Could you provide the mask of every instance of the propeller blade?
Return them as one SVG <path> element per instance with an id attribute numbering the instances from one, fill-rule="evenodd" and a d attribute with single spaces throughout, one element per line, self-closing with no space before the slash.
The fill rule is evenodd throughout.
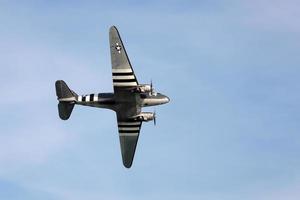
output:
<path id="1" fill-rule="evenodd" d="M 156 125 L 156 112 L 154 110 L 154 118 L 153 119 L 155 127 Z"/>
<path id="2" fill-rule="evenodd" d="M 153 89 L 152 78 L 151 81 L 150 85 L 151 91 L 151 96 L 153 93 Z"/>

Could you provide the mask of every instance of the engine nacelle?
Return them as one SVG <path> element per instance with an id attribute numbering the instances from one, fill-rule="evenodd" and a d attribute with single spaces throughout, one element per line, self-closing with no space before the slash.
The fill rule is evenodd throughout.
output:
<path id="1" fill-rule="evenodd" d="M 142 84 L 137 86 L 137 91 L 139 91 L 141 93 L 147 93 L 151 92 L 151 88 L 152 90 L 151 85 L 147 84 Z"/>
<path id="2" fill-rule="evenodd" d="M 136 119 L 140 121 L 150 121 L 155 119 L 155 113 L 149 112 L 141 112 L 140 114 L 136 116 Z"/>

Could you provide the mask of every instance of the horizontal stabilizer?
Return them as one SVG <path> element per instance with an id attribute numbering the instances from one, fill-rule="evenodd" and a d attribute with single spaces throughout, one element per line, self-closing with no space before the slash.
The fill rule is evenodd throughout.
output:
<path id="1" fill-rule="evenodd" d="M 59 116 L 62 120 L 66 120 L 69 119 L 69 118 L 71 114 L 75 104 L 73 103 L 63 102 L 59 102 L 58 106 Z"/>

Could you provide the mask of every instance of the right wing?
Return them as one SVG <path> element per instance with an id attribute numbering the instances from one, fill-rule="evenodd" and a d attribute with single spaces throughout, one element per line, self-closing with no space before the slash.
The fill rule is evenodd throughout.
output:
<path id="1" fill-rule="evenodd" d="M 133 121 L 132 119 L 128 118 L 121 118 L 121 117 L 117 111 L 117 113 L 118 126 L 121 152 L 122 156 L 123 164 L 126 168 L 130 168 L 132 164 L 135 153 L 136 148 L 142 123 L 141 121 Z"/>
<path id="2" fill-rule="evenodd" d="M 138 85 L 138 82 L 135 75 L 131 65 L 124 46 L 118 31 L 116 27 L 112 26 L 109 31 L 110 50 L 111 54 L 112 72 L 114 91 L 117 92 L 120 90 L 125 90 L 129 89 Z"/>

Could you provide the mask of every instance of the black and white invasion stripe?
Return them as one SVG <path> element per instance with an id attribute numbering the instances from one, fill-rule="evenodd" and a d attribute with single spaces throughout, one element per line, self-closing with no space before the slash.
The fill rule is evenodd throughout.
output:
<path id="1" fill-rule="evenodd" d="M 97 102 L 98 100 L 98 95 L 101 95 L 99 94 L 91 94 L 89 95 L 82 95 L 78 96 L 78 100 L 76 101 L 81 102 Z"/>
<path id="2" fill-rule="evenodd" d="M 137 86 L 137 81 L 133 72 L 131 68 L 126 68 L 122 69 L 112 69 L 113 81 L 113 86 L 118 87 L 123 87 Z"/>
<path id="3" fill-rule="evenodd" d="M 138 135 L 140 131 L 141 123 L 143 122 L 135 121 L 127 121 L 125 122 L 118 122 L 119 136 L 138 136 Z"/>

